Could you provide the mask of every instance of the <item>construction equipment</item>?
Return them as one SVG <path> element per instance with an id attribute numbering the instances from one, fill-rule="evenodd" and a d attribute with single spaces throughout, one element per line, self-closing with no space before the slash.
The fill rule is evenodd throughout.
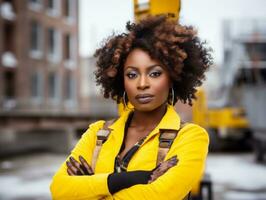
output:
<path id="1" fill-rule="evenodd" d="M 253 144 L 257 161 L 262 161 L 266 150 L 266 125 L 265 121 L 266 115 L 266 56 L 266 21 L 254 20 L 244 20 L 224 21 L 224 64 L 218 73 L 220 76 L 220 86 L 214 90 L 218 95 L 216 99 L 214 97 L 214 91 L 209 92 L 213 94 L 206 97 L 206 90 L 199 90 L 197 95 L 198 99 L 194 104 L 193 111 L 193 118 L 194 122 L 208 129 L 211 141 L 211 150 L 219 150 L 224 146 L 223 139 L 234 138 Z"/>
<path id="2" fill-rule="evenodd" d="M 193 107 L 192 112 L 193 122 L 207 129 L 209 134 L 210 140 L 210 151 L 218 151 L 223 150 L 229 146 L 230 141 L 235 143 L 237 141 L 241 141 L 245 144 L 250 136 L 249 123 L 247 119 L 245 114 L 245 110 L 239 105 L 226 104 L 218 105 L 208 104 L 208 100 L 206 100 L 211 98 L 206 97 L 206 89 L 199 88 L 196 95 L 198 99 L 193 103 Z"/>
<path id="3" fill-rule="evenodd" d="M 181 7 L 181 0 L 134 0 L 134 12 L 135 20 L 138 21 L 148 15 L 158 15 L 162 14 L 167 15 L 174 20 L 178 20 Z"/>
<path id="4" fill-rule="evenodd" d="M 253 134 L 256 159 L 259 162 L 263 161 L 266 150 L 266 100 L 266 27 L 266 20 L 259 20 L 251 19 L 249 20 L 235 21 L 227 22 L 231 34 L 230 38 L 233 48 L 228 52 L 232 55 L 230 57 L 234 58 L 234 62 L 231 61 L 232 66 L 235 70 L 235 85 L 238 90 L 238 94 L 241 100 L 241 104 L 245 109 Z M 242 26 L 244 22 L 246 26 Z"/>
<path id="5" fill-rule="evenodd" d="M 246 57 L 245 46 L 244 41 L 240 41 L 244 34 L 246 39 L 250 40 L 251 33 L 245 34 L 242 24 L 240 22 L 237 27 L 232 21 L 224 21 L 223 25 L 224 37 L 224 61 L 221 68 L 216 67 L 217 75 L 215 79 L 219 86 L 213 88 L 209 87 L 199 90 L 197 95 L 198 99 L 194 102 L 193 109 L 193 121 L 198 124 L 204 127 L 208 130 L 210 137 L 210 150 L 216 151 L 223 150 L 226 148 L 235 148 L 244 147 L 251 148 L 252 142 L 252 137 L 253 137 L 251 128 L 252 124 L 248 116 L 247 109 L 243 102 L 242 92 L 237 84 L 239 70 L 241 69 L 243 57 Z"/>

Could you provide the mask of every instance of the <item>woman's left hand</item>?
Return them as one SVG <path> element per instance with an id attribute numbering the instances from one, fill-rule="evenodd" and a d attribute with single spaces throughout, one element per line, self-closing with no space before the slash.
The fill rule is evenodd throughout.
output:
<path id="1" fill-rule="evenodd" d="M 174 156 L 169 159 L 165 161 L 164 161 L 161 163 L 153 170 L 148 183 L 152 183 L 153 182 L 158 178 L 168 171 L 171 168 L 177 165 L 178 161 L 177 156 Z"/>
<path id="2" fill-rule="evenodd" d="M 71 156 L 69 159 L 69 161 L 66 161 L 67 168 L 67 172 L 70 176 L 87 175 L 93 175 L 94 173 L 91 167 L 87 162 L 82 156 L 79 156 L 79 162 L 76 160 Z"/>

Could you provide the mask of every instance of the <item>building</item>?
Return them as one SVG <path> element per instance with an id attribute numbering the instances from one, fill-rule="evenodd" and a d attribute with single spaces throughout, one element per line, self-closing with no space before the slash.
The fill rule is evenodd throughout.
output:
<path id="1" fill-rule="evenodd" d="M 0 56 L 1 60 L 0 65 L 0 110 L 4 111 L 43 112 L 53 112 L 74 110 L 78 110 L 79 90 L 79 69 L 78 40 L 78 0 L 0 0 Z"/>
<path id="2" fill-rule="evenodd" d="M 17 149 L 21 150 L 30 147 L 50 147 L 61 151 L 65 151 L 71 148 L 71 140 L 77 131 L 88 126 L 88 115 L 79 115 L 80 87 L 79 76 L 78 29 L 78 0 L 0 0 L 0 147 L 0 153 L 4 153 L 7 151 Z M 65 145 L 58 145 L 60 143 Z"/>

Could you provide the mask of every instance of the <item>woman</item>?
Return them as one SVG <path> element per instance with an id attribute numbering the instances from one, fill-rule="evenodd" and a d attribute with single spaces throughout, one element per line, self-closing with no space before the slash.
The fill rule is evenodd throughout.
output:
<path id="1" fill-rule="evenodd" d="M 128 32 L 118 35 L 113 35 L 96 51 L 97 65 L 96 78 L 98 84 L 102 86 L 104 97 L 115 99 L 117 103 L 124 102 L 125 108 L 120 117 L 112 123 L 101 121 L 92 124 L 82 137 L 67 160 L 54 176 L 51 185 L 51 192 L 54 199 L 171 199 L 176 200 L 185 198 L 191 190 L 194 184 L 198 183 L 204 170 L 204 165 L 208 149 L 208 135 L 204 129 L 194 124 L 182 124 L 179 116 L 175 111 L 173 106 L 178 101 L 191 104 L 195 97 L 196 87 L 200 86 L 205 72 L 211 64 L 211 58 L 208 51 L 196 35 L 195 30 L 191 27 L 182 26 L 173 21 L 168 20 L 165 16 L 149 17 L 137 24 L 128 23 L 126 27 Z M 106 141 L 100 140 L 99 133 L 106 130 Z M 128 108 L 129 103 L 134 108 Z M 166 132 L 166 138 L 162 137 Z"/>

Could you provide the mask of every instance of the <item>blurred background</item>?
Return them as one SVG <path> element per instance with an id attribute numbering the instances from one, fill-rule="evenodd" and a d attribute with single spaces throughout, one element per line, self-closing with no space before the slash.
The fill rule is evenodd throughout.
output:
<path id="1" fill-rule="evenodd" d="M 190 121 L 205 127 L 209 132 L 211 143 L 204 177 L 199 184 L 200 190 L 194 195 L 194 199 L 237 200 L 266 200 L 266 164 L 265 160 L 266 142 L 266 25 L 266 0 L 181 0 L 107 0 L 0 0 L 0 196 L 0 200 L 50 200 L 49 184 L 53 175 L 90 123 L 100 119 L 107 119 L 117 116 L 117 107 L 114 102 L 101 98 L 100 89 L 96 87 L 93 73 L 95 66 L 94 51 L 109 34 L 123 32 L 127 21 L 138 20 L 147 15 L 166 14 L 183 24 L 196 26 L 199 36 L 213 48 L 214 63 L 203 86 L 198 90 L 197 99 L 192 107 L 178 103 L 176 109 L 185 121 Z"/>

